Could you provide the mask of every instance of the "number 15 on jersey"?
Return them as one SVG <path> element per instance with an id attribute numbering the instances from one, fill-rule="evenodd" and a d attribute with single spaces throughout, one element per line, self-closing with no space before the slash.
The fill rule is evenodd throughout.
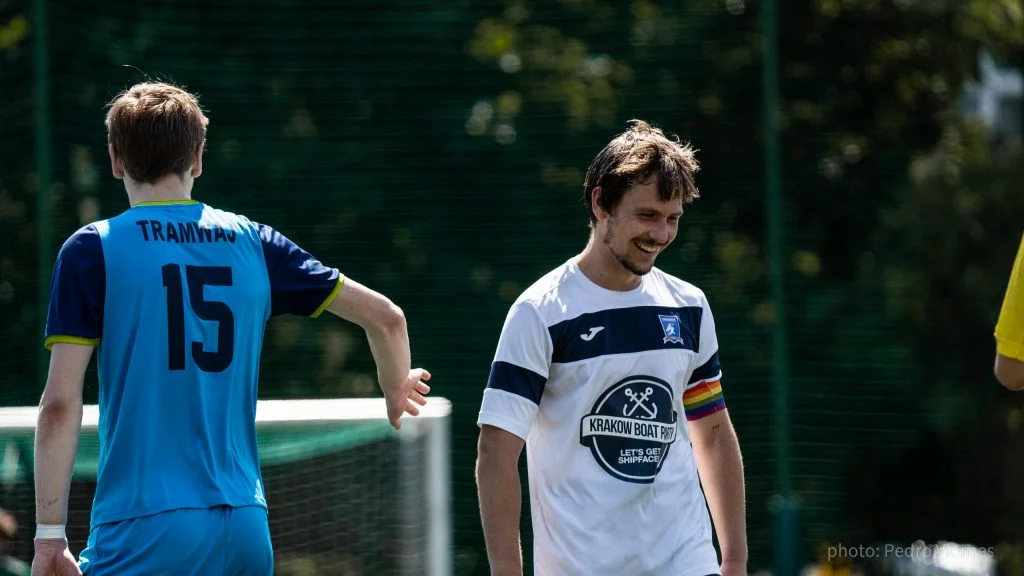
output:
<path id="1" fill-rule="evenodd" d="M 183 287 L 187 286 L 189 306 L 194 314 L 201 320 L 217 323 L 217 341 L 215 351 L 207 351 L 203 341 L 191 341 L 192 360 L 199 369 L 206 372 L 221 372 L 229 367 L 233 359 L 234 339 L 234 317 L 230 308 L 225 302 L 205 299 L 204 286 L 232 286 L 232 269 L 227 266 L 210 266 L 182 265 L 170 263 L 162 267 L 163 286 L 166 290 L 168 353 L 168 369 L 172 371 L 184 370 L 186 366 L 185 303 Z M 185 281 L 181 280 L 184 269 Z"/>

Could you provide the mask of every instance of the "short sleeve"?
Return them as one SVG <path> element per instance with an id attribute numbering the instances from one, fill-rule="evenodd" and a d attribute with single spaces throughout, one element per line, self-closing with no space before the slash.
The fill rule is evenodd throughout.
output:
<path id="1" fill-rule="evenodd" d="M 67 343 L 97 346 L 101 340 L 104 310 L 106 273 L 101 239 L 95 225 L 89 225 L 77 231 L 67 239 L 59 251 L 55 262 L 51 280 L 49 305 L 44 337 L 44 346 L 50 350 L 55 343 Z"/>
<path id="2" fill-rule="evenodd" d="M 478 425 L 491 425 L 507 431 L 525 440 L 536 417 L 547 380 L 552 350 L 550 335 L 537 308 L 529 302 L 518 302 L 510 309 L 501 332 L 495 356 L 491 366 L 478 420 Z"/>
<path id="3" fill-rule="evenodd" d="M 713 315 L 707 300 L 703 298 L 700 325 L 699 348 L 696 355 L 695 363 L 697 367 L 692 371 L 683 396 L 684 411 L 688 420 L 697 420 L 711 414 L 726 409 L 721 384 L 722 373 L 719 360 L 719 348 Z"/>
<path id="4" fill-rule="evenodd" d="M 287 314 L 317 317 L 328 307 L 340 290 L 344 277 L 337 269 L 325 266 L 318 260 L 282 234 L 269 226 L 254 223 L 260 236 L 271 288 L 271 316 Z"/>
<path id="5" fill-rule="evenodd" d="M 998 353 L 1009 358 L 1024 361 L 1024 238 L 1022 238 L 1010 276 L 1003 300 L 995 331 L 995 335 Z"/>

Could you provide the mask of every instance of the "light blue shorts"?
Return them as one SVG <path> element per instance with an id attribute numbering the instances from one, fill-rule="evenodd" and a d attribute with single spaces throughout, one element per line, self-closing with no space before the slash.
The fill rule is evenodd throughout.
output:
<path id="1" fill-rule="evenodd" d="M 97 526 L 90 533 L 86 547 L 80 554 L 79 564 L 84 576 L 192 576 L 273 576 L 273 555 L 266 509 L 259 506 L 234 507 L 220 506 L 206 509 L 180 509 L 143 517 Z"/>

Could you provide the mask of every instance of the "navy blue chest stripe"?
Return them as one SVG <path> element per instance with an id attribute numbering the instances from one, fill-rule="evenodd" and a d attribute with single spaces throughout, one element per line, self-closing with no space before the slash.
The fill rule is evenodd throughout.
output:
<path id="1" fill-rule="evenodd" d="M 608 309 L 586 314 L 554 324 L 548 328 L 553 346 L 551 364 L 576 362 L 607 355 L 634 353 L 666 349 L 699 351 L 699 339 L 702 310 L 701 306 L 670 307 L 654 306 Z"/>

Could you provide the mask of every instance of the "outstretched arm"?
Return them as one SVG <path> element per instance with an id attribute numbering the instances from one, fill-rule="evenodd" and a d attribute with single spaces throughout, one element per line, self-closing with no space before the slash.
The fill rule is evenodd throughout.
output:
<path id="1" fill-rule="evenodd" d="M 371 352 L 377 365 L 379 383 L 388 405 L 389 419 L 396 429 L 400 427 L 400 418 L 403 413 L 419 415 L 417 404 L 422 405 L 426 403 L 424 396 L 429 392 L 429 386 L 423 382 L 430 379 L 430 374 L 423 369 L 411 370 L 411 355 L 406 321 L 403 311 L 386 297 L 346 277 L 337 294 L 327 307 L 332 314 L 358 325 L 366 332 Z"/>
<path id="2" fill-rule="evenodd" d="M 745 574 L 747 559 L 747 544 L 745 514 L 745 492 L 743 467 L 739 443 L 727 411 L 723 409 L 689 423 L 691 438 L 700 478 L 717 533 L 722 554 L 723 576 L 729 573 Z M 729 567 L 736 571 L 730 573 Z"/>
<path id="3" fill-rule="evenodd" d="M 379 383 L 387 403 L 389 420 L 394 428 L 400 428 L 402 414 L 419 415 L 418 405 L 423 405 L 430 388 L 423 382 L 430 379 L 430 373 L 421 369 L 410 370 L 411 356 L 405 317 L 401 309 L 384 296 L 342 275 L 339 270 L 326 266 L 281 233 L 266 225 L 255 223 L 261 239 L 271 287 L 271 315 L 292 314 L 319 317 L 324 310 L 360 326 L 367 334 L 371 351 L 377 366 Z"/>

